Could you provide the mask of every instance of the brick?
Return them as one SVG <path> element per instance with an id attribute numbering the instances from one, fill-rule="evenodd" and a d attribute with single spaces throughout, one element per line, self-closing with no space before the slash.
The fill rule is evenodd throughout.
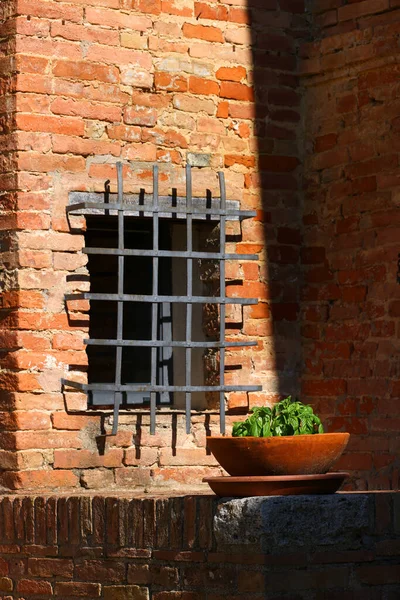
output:
<path id="1" fill-rule="evenodd" d="M 204 79 L 199 77 L 191 76 L 189 79 L 189 91 L 197 95 L 219 95 L 219 87 L 218 83 L 213 81 Z"/>
<path id="2" fill-rule="evenodd" d="M 152 73 L 150 73 L 148 68 L 142 67 L 138 67 L 132 68 L 130 64 L 125 67 L 121 67 L 121 84 L 139 88 L 148 89 L 153 87 L 153 82 L 154 78 Z"/>
<path id="3" fill-rule="evenodd" d="M 216 74 L 216 78 L 223 81 L 240 82 L 247 77 L 247 70 L 243 67 L 239 66 L 237 67 L 221 67 L 217 70 Z"/>
<path id="4" fill-rule="evenodd" d="M 125 32 L 120 33 L 120 42 L 122 47 L 136 49 L 146 49 L 148 44 L 147 38 L 142 35 L 141 32 L 131 33 Z M 105 40 L 101 43 L 107 43 Z"/>
<path id="5" fill-rule="evenodd" d="M 93 155 L 108 155 L 119 156 L 121 149 L 119 144 L 102 141 L 82 139 L 77 137 L 53 135 L 52 142 L 53 152 L 63 154 L 70 153 L 84 156 Z M 77 267 L 73 267 L 73 270 Z"/>
<path id="6" fill-rule="evenodd" d="M 0 577 L 0 591 L 9 592 L 13 591 L 13 580 L 7 577 Z M 11 550 L 8 548 L 5 549 L 9 552 Z"/>
<path id="7" fill-rule="evenodd" d="M 44 211 L 49 209 L 49 201 L 48 197 L 44 194 L 36 193 L 22 192 L 18 194 L 17 199 L 18 208 L 21 210 L 40 210 Z M 50 136 L 46 136 L 48 139 L 48 145 L 46 151 L 50 150 L 51 146 L 51 140 Z"/>
<path id="8" fill-rule="evenodd" d="M 127 107 L 124 111 L 124 122 L 129 125 L 139 125 L 143 126 L 152 127 L 156 124 L 157 120 L 157 110 L 145 107 L 138 106 L 136 107 Z"/>
<path id="9" fill-rule="evenodd" d="M 56 582 L 54 588 L 54 592 L 56 596 L 80 597 L 87 597 L 91 598 L 96 597 L 100 597 L 101 593 L 101 585 L 98 583 L 67 582 L 66 582 Z"/>
<path id="10" fill-rule="evenodd" d="M 4 413 L 0 412 L 0 428 L 4 429 L 29 430 L 39 430 L 48 429 L 51 427 L 49 414 L 38 411 L 33 412 L 31 411 L 15 411 L 10 413 Z"/>
<path id="11" fill-rule="evenodd" d="M 158 449 L 154 448 L 147 448 L 145 447 L 140 449 L 132 448 L 126 450 L 124 458 L 124 464 L 128 466 L 140 465 L 143 466 L 150 466 L 158 463 Z"/>
<path id="12" fill-rule="evenodd" d="M 50 100 L 48 97 L 38 94 L 22 94 L 22 93 L 16 96 L 16 110 L 20 112 L 49 113 L 49 108 Z"/>
<path id="13" fill-rule="evenodd" d="M 16 39 L 16 51 L 19 56 L 20 51 L 27 54 L 25 55 L 33 54 L 40 55 L 43 57 L 65 57 L 72 60 L 77 60 L 81 58 L 81 54 L 80 47 L 75 43 L 67 41 L 55 40 L 47 40 L 39 38 L 26 38 L 22 40 L 18 36 Z"/>
<path id="14" fill-rule="evenodd" d="M 211 465 L 215 466 L 218 464 L 213 455 L 206 453 L 205 449 L 201 448 L 177 448 L 173 451 L 166 448 L 162 448 L 160 454 L 160 466 L 177 465 L 181 466 L 188 465 Z"/>
<path id="15" fill-rule="evenodd" d="M 225 30 L 224 34 L 226 42 L 229 42 L 235 44 L 249 46 L 253 46 L 253 41 L 250 28 L 241 28 L 243 27 L 237 28 L 238 27 L 233 28 L 228 26 Z"/>
<path id="16" fill-rule="evenodd" d="M 45 578 L 56 576 L 72 578 L 73 574 L 73 561 L 69 559 L 53 558 L 28 558 L 28 574 L 35 576 Z"/>
<path id="17" fill-rule="evenodd" d="M 25 131 L 36 131 L 80 136 L 84 134 L 84 124 L 81 119 L 68 117 L 60 119 L 60 117 L 43 115 L 26 115 L 16 114 L 16 123 L 17 127 Z"/>
<path id="18" fill-rule="evenodd" d="M 53 231 L 48 232 L 35 232 L 34 234 L 27 232 L 21 232 L 18 236 L 20 247 L 38 250 L 47 249 L 57 251 L 77 251 L 82 249 L 83 245 L 83 236 L 73 236 L 67 233 L 61 233 Z"/>
<path id="19" fill-rule="evenodd" d="M 389 8 L 388 0 L 367 0 L 353 5 L 343 6 L 338 8 L 338 21 L 344 21 L 360 17 L 365 15 L 378 13 L 385 10 Z"/>
<path id="20" fill-rule="evenodd" d="M 125 565 L 120 561 L 109 560 L 107 561 L 90 559 L 92 560 L 84 560 L 75 567 L 77 580 L 92 582 L 94 581 L 108 584 L 115 582 L 119 582 L 123 580 L 125 575 Z M 103 596 L 106 597 L 106 585 L 103 588 Z M 110 586 L 110 593 L 114 593 L 112 588 L 120 587 L 118 586 Z M 115 596 L 115 598 L 122 598 L 122 596 Z M 109 600 L 113 598 L 111 594 Z M 117 590 L 117 593 L 122 590 Z"/>
<path id="21" fill-rule="evenodd" d="M 251 25 L 251 12 L 247 8 L 231 7 L 229 11 L 228 20 L 231 22 Z"/>
<path id="22" fill-rule="evenodd" d="M 31 251 L 22 251 L 22 249 L 19 253 L 19 263 L 21 267 L 30 267 L 39 269 L 43 268 L 47 268 L 51 267 L 52 263 L 52 258 L 50 252 Z"/>
<path id="23" fill-rule="evenodd" d="M 119 37 L 117 31 L 105 30 L 97 27 L 93 27 L 74 24 L 63 21 L 53 21 L 50 25 L 51 37 L 59 37 L 70 40 L 79 42 L 83 40 L 96 43 L 112 45 L 119 45 Z"/>
<path id="24" fill-rule="evenodd" d="M 31 409 L 54 410 L 63 408 L 64 404 L 61 397 L 61 394 L 40 394 L 23 393 L 19 394 L 14 394 L 15 409 L 20 409 L 27 410 Z"/>
<path id="25" fill-rule="evenodd" d="M 243 392 L 235 392 L 230 394 L 229 393 L 228 402 L 228 409 L 234 411 L 241 411 L 245 410 L 247 413 L 249 405 L 247 393 Z"/>
<path id="26" fill-rule="evenodd" d="M 338 113 L 345 113 L 354 112 L 357 108 L 357 98 L 354 94 L 350 94 L 337 99 L 336 104 L 336 109 Z"/>
<path id="27" fill-rule="evenodd" d="M 145 31 L 152 27 L 152 20 L 150 17 L 126 13 L 106 8 L 96 8 L 88 7 L 86 10 L 86 18 L 89 23 L 110 27 L 111 22 L 114 27 L 118 27 L 122 29 L 128 29 L 140 31 Z"/>
<path id="28" fill-rule="evenodd" d="M 300 102 L 300 98 L 298 94 L 292 90 L 282 89 L 270 89 L 268 93 L 268 102 L 273 105 L 294 107 L 299 106 Z"/>
<path id="29" fill-rule="evenodd" d="M 64 350 L 84 350 L 83 338 L 81 334 L 75 333 L 63 333 L 55 333 L 52 338 L 52 345 L 53 349 Z"/>
<path id="30" fill-rule="evenodd" d="M 204 112 L 212 116 L 215 112 L 215 105 L 212 99 L 203 99 L 191 97 L 181 94 L 175 94 L 173 100 L 173 104 L 174 108 L 187 112 L 194 113 Z"/>
<path id="31" fill-rule="evenodd" d="M 129 68 L 130 70 L 140 68 L 150 70 L 152 66 L 152 58 L 150 54 L 126 48 L 116 48 L 111 51 L 109 46 L 97 44 L 90 46 L 87 55 L 88 61 L 101 62 L 111 64 L 115 64 L 116 60 L 119 63 L 121 71 L 124 68 Z"/>
<path id="32" fill-rule="evenodd" d="M 0 575 L 4 576 L 9 574 L 9 565 L 7 561 L 5 559 L 1 558 L 0 563 Z"/>
<path id="33" fill-rule="evenodd" d="M 57 77 L 61 77 L 86 80 L 91 81 L 102 81 L 106 83 L 116 83 L 119 79 L 119 72 L 117 68 L 112 66 L 101 65 L 87 61 L 78 61 L 58 60 L 53 65 L 53 74 Z"/>
<path id="34" fill-rule="evenodd" d="M 330 133 L 316 138 L 314 144 L 314 152 L 323 152 L 332 148 L 337 144 L 338 137 L 336 133 Z"/>
<path id="35" fill-rule="evenodd" d="M 172 147 L 187 148 L 188 144 L 184 136 L 183 136 L 178 132 L 171 130 L 167 131 L 163 131 L 159 129 L 151 129 L 142 131 L 142 142 L 150 142 L 152 141 L 158 145 L 163 146 Z"/>
<path id="36" fill-rule="evenodd" d="M 107 132 L 108 136 L 112 139 L 122 140 L 132 142 L 140 141 L 141 137 L 141 131 L 140 127 L 124 125 L 107 125 Z"/>
<path id="37" fill-rule="evenodd" d="M 305 395 L 312 396 L 335 396 L 346 393 L 346 384 L 345 380 L 338 379 L 338 380 L 323 381 L 317 380 L 313 380 L 303 381 L 302 387 L 302 391 Z"/>
<path id="38" fill-rule="evenodd" d="M 78 477 L 71 471 L 57 471 L 40 469 L 42 470 L 37 470 L 19 471 L 10 487 L 12 489 L 23 489 L 27 490 L 32 489 L 42 489 L 47 490 L 52 489 L 73 488 L 77 486 L 79 482 Z"/>
<path id="39" fill-rule="evenodd" d="M 142 584 L 150 584 L 152 580 L 149 565 L 128 565 L 128 573 L 127 580 L 129 583 Z"/>
<path id="40" fill-rule="evenodd" d="M 144 144 L 139 144 L 129 144 L 131 145 L 123 150 L 122 157 L 131 160 L 150 162 L 155 162 L 157 155 L 157 149 L 155 145 L 151 144 Z M 93 174 L 95 170 L 91 169 L 90 173 Z"/>
<path id="41" fill-rule="evenodd" d="M 25 15 L 23 14 L 50 19 L 65 19 L 66 21 L 79 22 L 82 20 L 82 13 L 83 15 L 82 7 L 72 5 L 67 3 L 57 4 L 43 0 L 18 0 L 18 14 Z"/>
<path id="42" fill-rule="evenodd" d="M 123 451 L 124 450 L 115 448 L 116 449 L 108 449 L 106 453 L 102 456 L 97 453 L 86 450 L 61 450 L 56 449 L 54 452 L 54 468 L 67 469 L 98 467 L 119 467 L 122 465 Z"/>
<path id="43" fill-rule="evenodd" d="M 156 72 L 154 75 L 154 84 L 156 89 L 159 89 L 174 92 L 183 92 L 187 91 L 188 87 L 188 79 L 179 75 L 171 75 L 170 73 L 162 72 Z"/>
<path id="44" fill-rule="evenodd" d="M 14 451 L 12 452 L 4 450 L 0 450 L 0 468 L 5 470 L 8 469 L 13 470 L 11 469 L 16 469 L 18 466 L 18 458 Z"/>
<path id="45" fill-rule="evenodd" d="M 183 3 L 176 0 L 162 0 L 162 12 L 168 14 L 181 16 L 186 17 L 193 17 L 193 4 L 187 2 Z"/>
<path id="46" fill-rule="evenodd" d="M 86 118 L 93 119 L 101 117 L 101 120 L 114 122 L 115 121 L 119 121 L 121 116 L 121 108 L 117 106 L 107 106 L 103 104 L 83 100 L 79 101 L 74 99 L 68 99 L 58 98 L 51 103 L 51 111 L 55 114 L 74 116 L 78 116 Z"/>
<path id="47" fill-rule="evenodd" d="M 292 171 L 296 168 L 299 163 L 298 157 L 286 156 L 274 156 L 260 155 L 259 158 L 259 167 L 263 170 L 274 172 L 288 172 Z"/>
<path id="48" fill-rule="evenodd" d="M 50 582 L 33 580 L 23 579 L 18 582 L 17 587 L 17 591 L 24 594 L 41 595 L 48 594 L 52 595 L 52 586 Z"/>
<path id="49" fill-rule="evenodd" d="M 254 92 L 253 88 L 241 83 L 225 81 L 222 81 L 220 87 L 220 94 L 221 98 L 225 98 L 237 100 L 254 101 Z"/>
<path id="50" fill-rule="evenodd" d="M 39 172 L 60 171 L 68 171 L 72 172 L 77 171 L 83 171 L 85 164 L 83 157 L 68 157 L 53 155 L 43 155 L 39 153 L 30 152 L 28 153 L 20 153 L 19 163 L 20 169 Z M 24 227 L 24 229 L 30 229 L 33 227 Z"/>
<path id="51" fill-rule="evenodd" d="M 222 31 L 218 28 L 213 26 L 195 25 L 188 23 L 184 23 L 182 28 L 182 32 L 185 37 L 199 39 L 211 42 L 216 42 L 223 43 L 223 38 Z"/>
<path id="52" fill-rule="evenodd" d="M 138 3 L 137 7 L 141 12 L 159 15 L 161 11 L 161 0 L 138 0 Z"/>
<path id="53" fill-rule="evenodd" d="M 103 488 L 108 489 L 114 485 L 114 475 L 112 470 L 101 468 L 96 469 L 89 469 L 82 472 L 80 479 L 80 483 L 83 488 L 87 489 L 91 489 L 98 490 Z"/>
<path id="54" fill-rule="evenodd" d="M 69 430 L 73 430 L 80 431 L 87 427 L 94 426 L 98 425 L 98 416 L 74 415 L 59 411 L 61 412 L 54 412 L 51 417 L 53 426 L 54 429 Z"/>
<path id="55" fill-rule="evenodd" d="M 235 164 L 239 164 L 244 166 L 247 167 L 253 167 L 255 164 L 255 157 L 253 156 L 231 155 L 225 155 L 224 161 L 225 167 L 229 167 Z"/>
<path id="56" fill-rule="evenodd" d="M 26 449 L 45 448 L 77 448 L 81 447 L 82 443 L 79 439 L 79 436 L 70 432 L 58 432 L 51 431 L 47 432 L 43 431 L 36 431 L 32 433 L 28 431 L 19 431 L 15 434 L 17 445 L 20 450 Z"/>
<path id="57" fill-rule="evenodd" d="M 15 29 L 18 34 L 29 36 L 30 35 L 47 37 L 50 31 L 50 24 L 47 19 L 35 18 L 28 18 L 24 16 L 20 16 L 15 19 L 14 23 Z"/>
<path id="58" fill-rule="evenodd" d="M 135 585 L 121 585 L 117 586 L 103 586 L 103 597 L 107 600 L 149 600 L 149 592 L 148 588 L 144 587 L 140 587 Z"/>
<path id="59" fill-rule="evenodd" d="M 224 6 L 211 6 L 203 2 L 194 2 L 194 12 L 196 19 L 219 20 L 224 21 L 228 21 L 228 9 Z"/>
<path id="60" fill-rule="evenodd" d="M 270 308 L 271 314 L 274 321 L 279 321 L 284 320 L 291 321 L 295 321 L 298 319 L 299 305 L 296 303 L 271 303 Z"/>

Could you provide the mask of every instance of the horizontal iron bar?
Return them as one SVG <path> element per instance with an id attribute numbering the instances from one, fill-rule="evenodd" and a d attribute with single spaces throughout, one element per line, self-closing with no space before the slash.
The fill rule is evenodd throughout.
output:
<path id="1" fill-rule="evenodd" d="M 83 248 L 83 253 L 88 254 L 101 255 L 134 256 L 145 256 L 152 257 L 156 256 L 161 257 L 183 258 L 228 260 L 258 260 L 258 254 L 230 254 L 210 252 L 199 252 L 155 250 L 149 249 L 126 249 L 122 250 L 115 248 Z"/>
<path id="2" fill-rule="evenodd" d="M 84 339 L 84 343 L 87 345 L 104 346 L 142 347 L 170 347 L 213 348 L 245 347 L 253 346 L 257 346 L 257 341 L 230 342 L 227 341 L 223 343 L 218 341 L 212 342 L 165 341 L 155 340 L 127 340 L 105 339 Z"/>
<path id="3" fill-rule="evenodd" d="M 178 386 L 142 384 L 102 384 L 100 383 L 86 384 L 66 379 L 62 379 L 62 384 L 71 387 L 85 391 L 100 391 L 123 392 L 135 391 L 142 392 L 205 392 L 222 391 L 226 392 L 241 391 L 262 391 L 262 385 L 247 385 L 205 386 Z"/>
<path id="4" fill-rule="evenodd" d="M 219 216 L 246 218 L 250 218 L 256 216 L 256 211 L 249 210 L 209 208 L 180 206 L 167 205 L 156 207 L 149 205 L 132 204 L 115 202 L 110 203 L 98 202 L 82 202 L 70 205 L 66 207 L 67 214 L 77 211 L 87 209 L 107 210 L 141 213 L 146 213 L 150 216 L 155 213 L 178 214 L 184 214 Z"/>
<path id="5" fill-rule="evenodd" d="M 103 294 L 97 293 L 84 292 L 78 293 L 65 294 L 65 300 L 80 300 L 84 299 L 98 301 L 107 301 L 140 302 L 146 303 L 149 302 L 165 302 L 191 304 L 230 304 L 251 305 L 259 303 L 257 298 L 231 298 L 208 296 L 194 296 L 190 298 L 186 296 L 165 296 L 141 295 L 119 294 Z"/>
<path id="6" fill-rule="evenodd" d="M 69 193 L 69 199 L 68 206 L 84 202 L 91 204 L 104 201 L 104 191 L 100 192 L 90 192 L 74 191 Z M 124 192 L 123 197 L 124 203 L 146 205 L 152 206 L 153 202 L 153 195 L 151 192 L 147 193 L 137 193 Z M 161 207 L 167 203 L 170 206 L 172 202 L 178 206 L 186 206 L 186 196 L 178 196 L 176 193 L 158 196 L 158 203 Z M 192 200 L 194 205 L 206 204 L 220 208 L 220 197 L 217 195 L 211 196 L 193 196 Z M 118 194 L 114 192 L 108 192 L 108 203 L 115 203 L 118 199 Z M 227 204 L 228 208 L 239 208 L 241 203 L 237 200 L 227 200 Z"/>

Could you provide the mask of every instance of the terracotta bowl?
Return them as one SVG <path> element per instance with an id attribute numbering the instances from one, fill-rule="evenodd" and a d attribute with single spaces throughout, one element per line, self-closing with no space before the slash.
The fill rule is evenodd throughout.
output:
<path id="1" fill-rule="evenodd" d="M 301 475 L 322 474 L 327 472 L 339 458 L 347 445 L 350 435 L 349 433 L 325 433 L 319 434 L 262 438 L 254 437 L 233 437 L 225 436 L 207 437 L 207 445 L 221 466 L 232 476 L 244 476 Z"/>

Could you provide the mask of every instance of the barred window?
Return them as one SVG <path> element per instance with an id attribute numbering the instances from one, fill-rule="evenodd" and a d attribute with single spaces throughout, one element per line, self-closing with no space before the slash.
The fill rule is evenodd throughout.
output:
<path id="1" fill-rule="evenodd" d="M 220 197 L 214 199 L 209 192 L 204 198 L 193 198 L 191 168 L 186 167 L 186 197 L 178 197 L 175 190 L 168 196 L 158 196 L 158 165 L 153 166 L 153 193 L 124 194 L 123 186 L 122 163 L 117 163 L 117 194 L 111 194 L 107 185 L 104 199 L 100 202 L 97 194 L 73 193 L 67 213 L 86 215 L 85 251 L 89 258 L 90 292 L 67 294 L 67 300 L 86 299 L 90 301 L 89 324 L 89 339 L 85 340 L 88 357 L 88 382 L 82 383 L 68 379 L 63 380 L 63 385 L 87 392 L 88 407 L 113 406 L 113 434 L 117 433 L 119 408 L 150 407 L 150 432 L 155 433 L 157 407 L 185 408 L 187 431 L 189 433 L 191 411 L 206 409 L 205 394 L 219 392 L 220 432 L 225 433 L 225 395 L 232 391 L 259 391 L 261 386 L 225 385 L 225 352 L 227 347 L 256 345 L 255 341 L 227 341 L 225 323 L 227 304 L 256 304 L 256 298 L 228 298 L 226 294 L 225 260 L 256 260 L 257 255 L 226 254 L 226 220 L 249 218 L 256 214 L 252 211 L 243 211 L 234 203 L 226 201 L 224 174 L 219 172 Z M 217 356 L 218 373 L 210 377 L 205 368 L 205 358 L 211 353 Z M 206 325 L 212 321 L 218 324 L 217 328 Z"/>

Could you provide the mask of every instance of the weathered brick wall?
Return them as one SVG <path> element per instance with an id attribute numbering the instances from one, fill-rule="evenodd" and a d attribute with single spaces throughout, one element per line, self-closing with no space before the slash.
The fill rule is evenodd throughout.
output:
<path id="1" fill-rule="evenodd" d="M 190 436 L 184 433 L 182 416 L 160 416 L 156 437 L 150 437 L 147 416 L 122 416 L 118 437 L 104 440 L 101 417 L 70 414 L 86 408 L 86 398 L 76 393 L 61 393 L 61 376 L 82 380 L 87 359 L 82 339 L 87 335 L 87 302 L 64 303 L 64 293 L 82 289 L 83 283 L 66 281 L 69 273 L 85 274 L 86 256 L 81 253 L 83 235 L 71 234 L 65 211 L 69 191 L 102 191 L 108 177 L 115 187 L 115 161 L 126 161 L 126 189 L 151 188 L 152 161 L 161 161 L 161 192 L 184 188 L 184 167 L 188 153 L 200 153 L 207 167 L 193 170 L 194 192 L 204 195 L 206 187 L 217 193 L 217 170 L 225 169 L 229 199 L 240 200 L 242 208 L 258 209 L 258 218 L 233 229 L 230 247 L 244 253 L 260 252 L 260 262 L 228 265 L 229 293 L 260 298 L 260 305 L 231 313 L 229 335 L 244 335 L 259 342 L 254 351 L 228 355 L 227 383 L 263 383 L 263 394 L 232 394 L 227 405 L 235 412 L 246 412 L 250 404 L 273 401 L 298 385 L 299 351 L 296 318 L 298 307 L 298 257 L 299 237 L 297 132 L 300 120 L 300 100 L 296 90 L 296 42 L 305 29 L 302 3 L 251 2 L 251 6 L 229 0 L 222 2 L 115 0 L 65 2 L 56 0 L 7 0 L 2 3 L 13 17 L 2 29 L 14 31 L 13 98 L 17 110 L 12 132 L 17 141 L 18 205 L 18 309 L 3 319 L 3 329 L 11 329 L 16 340 L 13 351 L 0 358 L 3 373 L 0 445 L 2 454 L 1 484 L 6 487 L 91 487 L 197 484 L 204 475 L 220 471 L 204 448 L 206 431 L 217 431 L 216 416 L 196 416 Z M 71 224 L 77 229 L 83 222 L 77 217 Z M 67 373 L 68 365 L 77 365 L 77 370 Z M 103 424 L 110 431 L 108 416 Z M 290 285 L 282 284 L 290 276 Z"/>
<path id="2" fill-rule="evenodd" d="M 243 208 L 256 208 L 258 217 L 233 230 L 229 248 L 245 253 L 260 252 L 260 262 L 228 265 L 229 293 L 260 298 L 260 305 L 231 313 L 228 333 L 257 340 L 257 348 L 228 355 L 227 382 L 263 384 L 262 394 L 232 394 L 227 401 L 231 414 L 248 411 L 249 406 L 297 393 L 303 369 L 302 396 L 324 415 L 328 430 L 346 429 L 353 433 L 349 451 L 338 466 L 353 471 L 352 488 L 398 487 L 398 370 L 397 365 L 398 287 L 395 281 L 397 246 L 396 208 L 398 153 L 397 25 L 400 11 L 387 1 L 366 0 L 348 5 L 315 1 L 305 10 L 302 1 L 226 0 L 220 2 L 115 0 L 62 2 L 58 0 L 3 0 L 2 5 L 2 116 L 1 140 L 6 149 L 2 162 L 1 197 L 5 290 L 1 312 L 1 334 L 5 352 L 1 354 L 0 483 L 7 488 L 195 485 L 205 475 L 220 472 L 205 450 L 205 434 L 218 428 L 216 415 L 195 416 L 190 436 L 185 433 L 182 415 L 161 415 L 156 437 L 150 436 L 147 415 L 122 415 L 119 434 L 114 439 L 103 434 L 110 431 L 109 416 L 85 416 L 86 398 L 76 393 L 61 393 L 61 376 L 83 380 L 87 358 L 82 340 L 87 336 L 87 302 L 64 303 L 64 293 L 80 289 L 82 282 L 67 282 L 67 274 L 86 272 L 82 235 L 71 233 L 65 212 L 69 191 L 102 191 L 105 179 L 115 180 L 114 162 L 125 160 L 127 189 L 150 188 L 152 161 L 161 161 L 161 190 L 183 189 L 183 169 L 189 152 L 200 155 L 207 166 L 193 171 L 195 193 L 203 194 L 206 187 L 217 193 L 216 170 L 225 169 L 229 199 L 239 199 Z M 78 229 L 83 220 L 76 218 L 71 224 Z"/>
<path id="3" fill-rule="evenodd" d="M 399 550 L 399 493 L 381 493 L 311 497 L 262 498 L 220 502 L 209 496 L 193 496 L 165 498 L 139 497 L 3 497 L 0 503 L 0 597 L 6 599 L 63 597 L 105 598 L 111 600 L 200 600 L 290 598 L 309 600 L 347 598 L 363 600 L 396 600 L 400 594 Z M 322 514 L 323 522 L 314 519 Z"/>
<path id="4" fill-rule="evenodd" d="M 18 334 L 10 330 L 10 326 L 16 326 L 16 317 L 14 309 L 21 303 L 27 302 L 27 298 L 18 293 L 16 266 L 17 266 L 15 235 L 17 224 L 17 219 L 24 220 L 24 214 L 17 212 L 17 184 L 16 161 L 17 140 L 14 132 L 15 118 L 15 66 L 14 62 L 15 48 L 15 29 L 12 17 L 14 2 L 0 4 L 0 15 L 2 33 L 0 45 L 0 146 L 1 150 L 0 167 L 0 209 L 1 213 L 0 224 L 0 288 L 2 292 L 0 303 L 0 335 L 1 359 L 6 351 L 12 351 L 18 347 Z M 0 374 L 0 387 L 7 386 L 13 381 L 13 376 Z"/>
<path id="5" fill-rule="evenodd" d="M 315 1 L 313 5 L 319 40 L 302 47 L 302 69 L 305 102 L 304 243 L 302 256 L 305 284 L 303 292 L 302 325 L 305 370 L 302 392 L 325 417 L 329 429 L 350 431 L 352 435 L 347 453 L 337 467 L 353 470 L 353 485 L 360 489 L 398 488 L 399 482 L 399 325 L 400 287 L 396 281 L 400 233 L 398 212 L 399 180 L 399 133 L 400 115 L 398 34 L 400 30 L 400 12 L 395 3 L 366 1 L 344 5 L 340 2 Z"/>

